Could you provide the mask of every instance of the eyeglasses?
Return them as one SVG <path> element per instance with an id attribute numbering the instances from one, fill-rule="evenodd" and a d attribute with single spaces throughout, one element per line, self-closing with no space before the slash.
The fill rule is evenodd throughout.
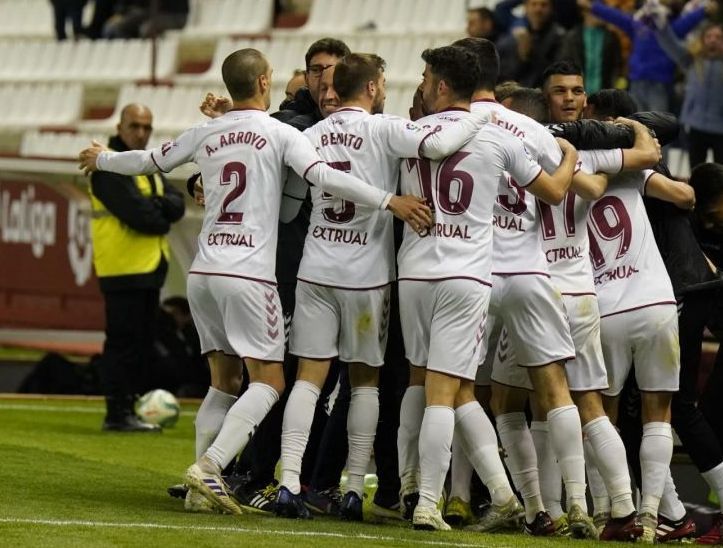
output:
<path id="1" fill-rule="evenodd" d="M 328 65 L 315 64 L 317 65 L 312 65 L 308 66 L 307 71 L 310 75 L 319 76 L 323 73 L 323 71 L 335 65 L 327 64 Z"/>

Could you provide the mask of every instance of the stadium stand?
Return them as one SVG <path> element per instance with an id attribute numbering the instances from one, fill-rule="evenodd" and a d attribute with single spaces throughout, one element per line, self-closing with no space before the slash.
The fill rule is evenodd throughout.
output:
<path id="1" fill-rule="evenodd" d="M 182 32 L 185 37 L 207 37 L 216 38 L 224 35 L 259 34 L 267 32 L 273 23 L 273 0 L 194 0 L 191 5 L 190 18 Z"/>

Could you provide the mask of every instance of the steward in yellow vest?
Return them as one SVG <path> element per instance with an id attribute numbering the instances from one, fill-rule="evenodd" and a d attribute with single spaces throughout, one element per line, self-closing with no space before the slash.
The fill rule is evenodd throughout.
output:
<path id="1" fill-rule="evenodd" d="M 95 268 L 104 297 L 106 317 L 106 338 L 100 370 L 101 384 L 106 397 L 107 413 L 103 426 L 104 430 L 137 431 L 157 431 L 158 427 L 142 423 L 136 416 L 134 410 L 135 395 L 151 389 L 144 380 L 154 363 L 153 352 L 155 324 L 159 305 L 159 294 L 168 270 L 169 248 L 166 236 L 172 224 L 183 216 L 185 208 L 183 194 L 170 185 L 161 174 L 128 176 L 107 172 L 94 172 L 91 178 L 90 195 L 92 206 L 91 231 Z M 123 109 L 117 135 L 110 139 L 109 148 L 118 151 L 145 149 L 152 130 L 152 115 L 145 106 L 131 104 Z"/>

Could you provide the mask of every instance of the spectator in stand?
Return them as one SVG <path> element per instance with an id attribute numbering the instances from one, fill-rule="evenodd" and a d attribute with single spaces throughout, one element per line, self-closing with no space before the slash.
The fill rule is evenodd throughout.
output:
<path id="1" fill-rule="evenodd" d="M 102 37 L 103 30 L 106 23 L 114 14 L 114 0 L 95 0 L 93 15 L 90 25 L 85 30 L 85 34 L 90 38 L 94 40 Z"/>
<path id="2" fill-rule="evenodd" d="M 659 44 L 663 49 L 686 73 L 685 96 L 679 121 L 689 130 L 689 161 L 691 170 L 699 164 L 705 162 L 708 150 L 712 149 L 715 163 L 723 163 L 723 25 L 719 23 L 712 23 L 704 28 L 699 41 L 689 51 L 681 44 L 670 25 L 657 33 Z"/>
<path id="3" fill-rule="evenodd" d="M 655 0 L 648 0 L 638 12 L 630 14 L 611 7 L 599 0 L 578 0 L 578 5 L 601 19 L 618 27 L 632 39 L 632 50 L 629 60 L 629 70 L 630 92 L 641 111 L 670 111 L 670 91 L 674 80 L 675 64 L 661 48 L 656 38 L 653 20 L 659 17 L 667 17 L 667 10 Z M 677 38 L 683 38 L 705 19 L 707 7 L 699 7 L 671 21 L 671 27 Z"/>
<path id="4" fill-rule="evenodd" d="M 102 35 L 107 38 L 148 38 L 162 34 L 165 30 L 182 29 L 187 22 L 189 11 L 189 0 L 157 0 L 158 12 L 153 12 L 154 4 L 149 0 L 119 0 L 116 5 L 115 13 L 106 23 Z"/>
<path id="5" fill-rule="evenodd" d="M 480 38 L 484 38 L 496 43 L 499 34 L 494 14 L 489 8 L 483 7 L 472 9 L 467 10 L 467 27 L 466 32 L 469 37 Z"/>
<path id="6" fill-rule="evenodd" d="M 76 41 L 83 32 L 82 21 L 83 9 L 87 0 L 51 0 L 54 13 L 54 21 L 56 36 L 59 41 L 67 39 L 66 28 L 66 23 L 69 18 L 72 23 L 74 37 Z"/>
<path id="7" fill-rule="evenodd" d="M 545 68 L 557 58 L 564 34 L 563 28 L 554 21 L 552 0 L 526 0 L 524 4 L 525 10 L 525 18 L 524 25 L 512 29 L 511 33 L 499 40 L 498 45 L 501 69 L 500 80 L 514 80 L 518 82 L 524 87 L 539 87 L 542 82 L 542 74 Z"/>
<path id="8" fill-rule="evenodd" d="M 591 94 L 602 89 L 614 88 L 617 81 L 624 73 L 624 64 L 622 56 L 620 41 L 617 35 L 606 28 L 604 22 L 592 14 L 589 8 L 581 7 L 582 23 L 566 33 L 557 58 L 571 60 L 584 70 L 585 93 Z"/>

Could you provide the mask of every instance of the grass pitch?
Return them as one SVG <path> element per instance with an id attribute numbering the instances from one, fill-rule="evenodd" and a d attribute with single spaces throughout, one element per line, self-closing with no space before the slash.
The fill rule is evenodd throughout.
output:
<path id="1" fill-rule="evenodd" d="M 242 516 L 198 515 L 184 513 L 182 502 L 166 495 L 166 487 L 182 480 L 184 470 L 193 459 L 193 406 L 185 406 L 179 424 L 159 435 L 102 433 L 100 429 L 104 409 L 101 401 L 0 399 L 0 478 L 0 546 L 89 547 L 116 546 L 268 547 L 297 546 L 336 547 L 489 546 L 564 546 L 586 547 L 597 543 L 558 539 L 538 539 L 521 535 L 485 535 L 456 531 L 445 533 L 414 531 L 403 523 L 375 524 L 351 524 L 328 518 L 318 518 L 308 522 L 289 521 L 271 516 L 248 513 Z"/>

